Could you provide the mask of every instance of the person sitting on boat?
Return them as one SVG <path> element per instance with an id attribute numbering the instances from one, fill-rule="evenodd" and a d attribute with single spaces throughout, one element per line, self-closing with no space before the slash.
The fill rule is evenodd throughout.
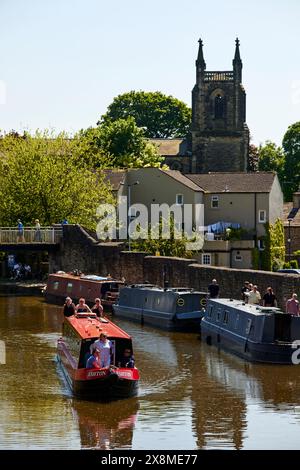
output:
<path id="1" fill-rule="evenodd" d="M 97 317 L 99 317 L 99 318 L 104 316 L 103 313 L 103 306 L 102 306 L 100 298 L 96 298 L 95 300 L 95 304 L 92 308 L 92 312 L 95 313 L 96 313 Z"/>
<path id="2" fill-rule="evenodd" d="M 293 293 L 291 298 L 287 300 L 286 305 L 286 313 L 287 313 L 294 316 L 300 316 L 300 307 L 298 299 L 296 293 Z"/>
<path id="3" fill-rule="evenodd" d="M 135 362 L 134 358 L 130 349 L 128 348 L 126 348 L 123 353 L 123 357 L 122 357 L 120 362 L 119 363 L 119 367 L 126 368 L 134 368 Z"/>
<path id="4" fill-rule="evenodd" d="M 248 303 L 250 304 L 259 305 L 261 300 L 261 295 L 259 291 L 258 290 L 257 285 L 254 285 L 251 291 L 249 292 L 248 297 Z"/>
<path id="5" fill-rule="evenodd" d="M 89 369 L 99 369 L 101 368 L 100 361 L 100 357 L 101 357 L 99 349 L 95 348 L 88 359 L 86 364 L 86 368 Z"/>
<path id="6" fill-rule="evenodd" d="M 75 305 L 70 297 L 66 297 L 65 303 L 63 307 L 63 313 L 65 317 L 69 317 L 75 314 Z"/>
<path id="7" fill-rule="evenodd" d="M 84 298 L 80 298 L 78 303 L 75 308 L 76 309 L 76 313 L 89 312 L 91 312 L 91 310 L 87 304 L 86 305 L 85 300 Z"/>
<path id="8" fill-rule="evenodd" d="M 95 341 L 90 347 L 90 352 L 92 353 L 94 349 L 98 349 L 100 352 L 101 357 L 100 358 L 100 362 L 101 368 L 109 368 L 111 363 L 112 345 L 111 341 L 107 339 L 107 335 L 105 332 L 101 332 L 98 340 Z"/>

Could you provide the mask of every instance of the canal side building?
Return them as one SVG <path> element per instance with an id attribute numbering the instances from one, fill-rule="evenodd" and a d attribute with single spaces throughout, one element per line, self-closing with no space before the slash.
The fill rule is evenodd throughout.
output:
<path id="1" fill-rule="evenodd" d="M 202 252 L 197 255 L 197 260 L 203 265 L 232 267 L 244 269 L 252 268 L 252 252 L 254 247 L 264 250 L 263 239 L 265 232 L 265 226 L 267 222 L 272 224 L 278 219 L 282 219 L 283 196 L 276 172 L 264 172 L 248 173 L 244 172 L 234 173 L 183 174 L 174 170 L 164 170 L 157 168 L 141 168 L 118 171 L 116 175 L 112 170 L 105 175 L 111 183 L 116 197 L 127 196 L 130 187 L 130 217 L 133 221 L 138 215 L 138 204 L 146 205 L 149 215 L 151 211 L 151 205 L 156 204 L 178 205 L 185 211 L 185 204 L 203 204 L 204 212 L 204 224 L 207 228 Z M 239 236 L 231 239 L 226 230 L 226 226 L 231 225 L 241 228 Z M 193 224 L 196 224 L 195 213 L 193 210 Z M 215 230 L 219 224 L 220 230 Z"/>

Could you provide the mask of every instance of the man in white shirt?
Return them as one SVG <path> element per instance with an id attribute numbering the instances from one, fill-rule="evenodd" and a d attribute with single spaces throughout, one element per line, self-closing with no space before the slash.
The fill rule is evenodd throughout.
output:
<path id="1" fill-rule="evenodd" d="M 252 290 L 249 292 L 248 299 L 248 303 L 250 304 L 259 305 L 261 300 L 261 295 L 259 291 L 257 289 L 257 285 L 254 285 Z"/>
<path id="2" fill-rule="evenodd" d="M 102 332 L 100 335 L 99 339 L 94 342 L 90 347 L 90 351 L 92 355 L 94 349 L 97 348 L 100 352 L 100 362 L 101 368 L 107 368 L 109 367 L 111 362 L 112 344 L 110 340 L 108 340 L 107 335 L 106 333 Z"/>

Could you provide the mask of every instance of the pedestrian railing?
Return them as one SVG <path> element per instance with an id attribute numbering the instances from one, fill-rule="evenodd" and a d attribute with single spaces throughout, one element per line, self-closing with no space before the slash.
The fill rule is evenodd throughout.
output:
<path id="1" fill-rule="evenodd" d="M 0 227 L 0 244 L 21 243 L 45 243 L 56 244 L 60 242 L 62 237 L 62 228 L 54 227 L 42 227 L 38 230 L 34 228 L 30 227 L 24 227 L 23 231 L 18 230 L 18 228 L 14 227 Z"/>

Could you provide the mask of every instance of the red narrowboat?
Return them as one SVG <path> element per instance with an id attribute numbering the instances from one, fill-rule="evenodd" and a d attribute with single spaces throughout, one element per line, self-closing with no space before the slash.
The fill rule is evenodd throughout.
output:
<path id="1" fill-rule="evenodd" d="M 62 337 L 58 340 L 57 355 L 58 362 L 61 366 L 67 381 L 75 396 L 86 399 L 101 400 L 110 400 L 135 396 L 137 392 L 139 379 L 139 373 L 136 367 L 129 368 L 120 366 L 124 351 L 128 350 L 132 351 L 132 339 L 126 332 L 106 318 L 97 318 L 96 314 L 92 313 L 79 313 L 73 316 L 65 318 L 63 324 L 63 332 Z M 106 335 L 111 344 L 111 363 L 110 367 L 102 368 L 86 368 L 87 359 L 90 355 L 90 347 L 99 337 L 102 332 Z"/>
<path id="2" fill-rule="evenodd" d="M 82 297 L 85 298 L 87 304 L 94 304 L 95 298 L 100 298 L 103 306 L 106 307 L 111 308 L 112 304 L 115 303 L 118 298 L 120 287 L 124 285 L 124 281 L 120 280 L 116 280 L 109 277 L 103 277 L 96 275 L 78 275 L 59 271 L 58 273 L 50 274 L 45 291 L 46 302 L 61 303 L 65 300 L 66 296 L 71 297 L 75 303 Z"/>

